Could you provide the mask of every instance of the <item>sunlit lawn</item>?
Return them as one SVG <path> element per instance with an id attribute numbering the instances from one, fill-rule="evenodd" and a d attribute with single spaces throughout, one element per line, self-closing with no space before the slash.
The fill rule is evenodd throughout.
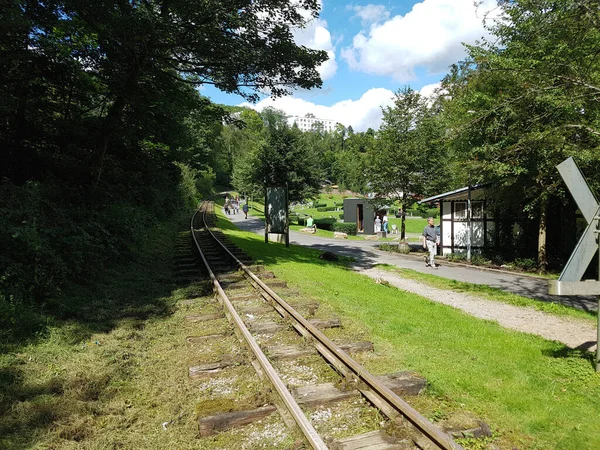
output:
<path id="1" fill-rule="evenodd" d="M 345 326 L 367 329 L 381 358 L 368 368 L 380 374 L 402 370 L 417 370 L 429 380 L 429 393 L 444 402 L 436 407 L 423 400 L 423 408 L 442 409 L 442 416 L 464 409 L 473 412 L 490 423 L 495 433 L 496 443 L 502 448 L 535 449 L 600 449 L 600 377 L 593 369 L 590 354 L 568 349 L 562 344 L 500 327 L 497 323 L 474 318 L 460 311 L 396 289 L 377 284 L 369 278 L 348 270 L 344 266 L 320 261 L 316 251 L 294 246 L 288 248 L 275 244 L 264 244 L 260 237 L 239 231 L 223 222 L 234 241 L 265 263 L 271 270 L 307 295 L 331 306 L 342 316 Z"/>

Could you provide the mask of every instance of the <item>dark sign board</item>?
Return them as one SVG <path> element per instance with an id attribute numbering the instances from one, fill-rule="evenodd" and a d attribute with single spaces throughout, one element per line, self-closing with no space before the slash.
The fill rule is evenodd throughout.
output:
<path id="1" fill-rule="evenodd" d="M 286 236 L 286 243 L 287 245 L 288 225 L 288 212 L 287 189 L 284 187 L 269 187 L 266 189 L 265 204 L 266 233 L 285 234 Z"/>

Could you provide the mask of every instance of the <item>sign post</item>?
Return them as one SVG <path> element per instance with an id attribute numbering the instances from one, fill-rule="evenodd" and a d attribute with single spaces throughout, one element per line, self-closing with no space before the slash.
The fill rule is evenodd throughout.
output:
<path id="1" fill-rule="evenodd" d="M 581 237 L 557 281 L 549 281 L 549 293 L 553 295 L 599 295 L 598 302 L 598 313 L 596 360 L 596 371 L 600 373 L 600 233 L 600 206 L 579 168 L 571 157 L 556 166 L 588 224 L 586 229 Z M 599 255 L 599 267 L 598 280 L 593 280 L 580 281 L 597 251 Z"/>
<path id="2" fill-rule="evenodd" d="M 283 187 L 267 187 L 265 193 L 265 243 L 272 241 L 286 244 L 286 247 L 289 246 L 289 231 L 288 208 L 288 191 L 287 186 Z"/>

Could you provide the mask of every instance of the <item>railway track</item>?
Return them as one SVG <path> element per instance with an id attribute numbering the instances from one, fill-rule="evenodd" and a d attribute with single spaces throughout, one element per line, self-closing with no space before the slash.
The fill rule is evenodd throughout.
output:
<path id="1" fill-rule="evenodd" d="M 213 324 L 203 336 L 188 336 L 188 345 L 201 347 L 206 362 L 189 367 L 189 377 L 200 380 L 202 389 L 215 389 L 219 378 L 225 376 L 231 368 L 249 367 L 248 360 L 260 378 L 256 381 L 247 381 L 253 376 L 246 371 L 243 383 L 256 390 L 255 400 L 247 405 L 242 401 L 235 405 L 221 404 L 218 398 L 199 407 L 199 434 L 203 437 L 253 422 L 269 420 L 290 430 L 287 444 L 282 447 L 302 448 L 351 450 L 356 449 L 394 450 L 399 449 L 462 449 L 450 433 L 439 428 L 409 405 L 401 396 L 418 394 L 425 386 L 425 379 L 409 372 L 378 376 L 371 374 L 350 355 L 372 350 L 371 342 L 337 341 L 328 337 L 326 331 L 341 326 L 338 318 L 317 318 L 318 304 L 299 299 L 280 281 L 227 240 L 223 233 L 214 228 L 215 217 L 213 202 L 204 202 L 191 220 L 191 239 L 196 253 L 179 262 L 182 273 L 201 270 L 210 282 L 217 301 L 205 305 L 201 314 L 192 314 L 186 319 L 193 323 L 202 322 Z M 336 415 L 330 411 L 345 403 L 337 414 L 338 427 L 333 431 L 321 426 L 321 418 Z M 285 290 L 290 297 L 287 302 L 273 290 Z"/>

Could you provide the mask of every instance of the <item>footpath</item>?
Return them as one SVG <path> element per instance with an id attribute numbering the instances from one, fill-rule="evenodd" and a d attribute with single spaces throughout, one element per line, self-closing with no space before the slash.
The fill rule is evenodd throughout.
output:
<path id="1" fill-rule="evenodd" d="M 560 318 L 528 308 L 506 305 L 468 295 L 426 287 L 420 283 L 374 268 L 378 264 L 388 264 L 459 281 L 490 286 L 525 297 L 555 303 L 591 312 L 597 311 L 597 300 L 592 297 L 568 296 L 553 296 L 548 294 L 548 280 L 540 277 L 492 269 L 487 269 L 442 261 L 438 270 L 425 266 L 424 253 L 404 255 L 381 251 L 376 248 L 380 243 L 376 241 L 367 241 L 325 238 L 292 231 L 290 235 L 290 243 L 354 258 L 354 270 L 376 279 L 383 280 L 401 289 L 417 293 L 433 300 L 457 307 L 472 315 L 490 320 L 496 320 L 505 327 L 540 335 L 548 339 L 560 341 L 572 348 L 591 350 L 595 348 L 597 338 L 595 326 L 587 321 L 582 321 L 570 318 Z M 264 235 L 264 221 L 252 216 L 245 220 L 243 214 L 226 216 L 230 221 L 243 230 Z"/>

